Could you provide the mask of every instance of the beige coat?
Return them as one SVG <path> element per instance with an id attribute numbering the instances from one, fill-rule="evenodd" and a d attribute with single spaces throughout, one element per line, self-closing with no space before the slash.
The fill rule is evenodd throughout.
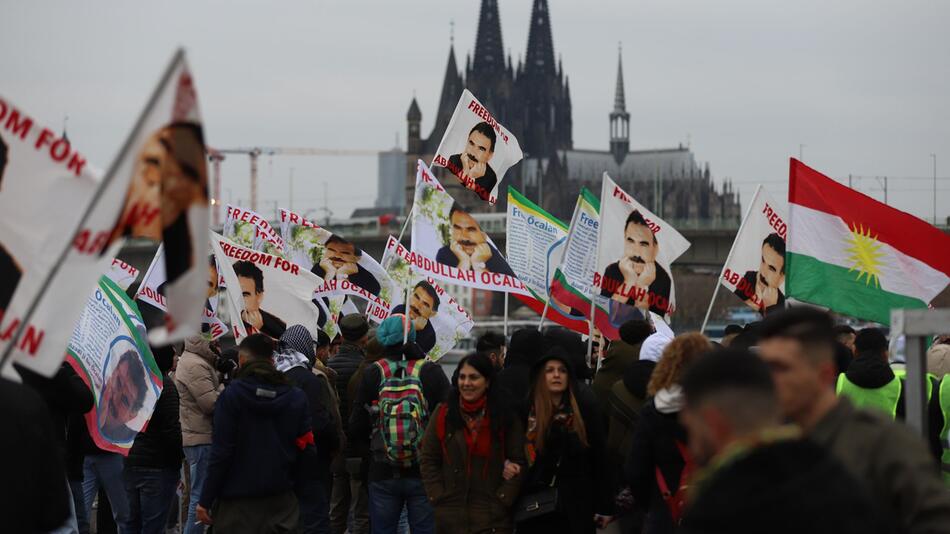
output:
<path id="1" fill-rule="evenodd" d="M 210 342 L 199 336 L 193 336 L 185 341 L 184 351 L 179 360 L 175 375 L 175 382 L 180 398 L 180 412 L 183 446 L 210 444 L 212 433 L 212 417 L 214 405 L 223 387 L 220 377 L 214 366 L 217 355 L 210 349 Z"/>

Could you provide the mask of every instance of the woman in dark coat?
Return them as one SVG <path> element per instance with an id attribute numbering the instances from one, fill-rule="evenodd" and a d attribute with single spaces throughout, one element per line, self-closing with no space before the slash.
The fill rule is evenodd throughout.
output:
<path id="1" fill-rule="evenodd" d="M 686 431 L 677 418 L 684 401 L 680 380 L 686 368 L 702 354 L 711 350 L 712 346 L 704 336 L 698 333 L 690 333 L 678 336 L 668 343 L 652 373 L 647 392 L 650 397 L 641 410 L 638 423 L 634 431 L 630 454 L 625 467 L 626 478 L 633 496 L 635 505 L 647 514 L 643 532 L 647 534 L 665 534 L 674 532 L 674 519 L 659 487 L 658 470 L 663 478 L 663 482 L 670 493 L 675 493 L 679 487 L 686 463 L 683 453 L 688 442 Z"/>
<path id="2" fill-rule="evenodd" d="M 532 376 L 531 402 L 526 423 L 525 454 L 529 466 L 522 492 L 522 498 L 527 499 L 553 485 L 557 490 L 557 507 L 554 512 L 519 523 L 517 529 L 519 533 L 569 533 L 584 534 L 593 533 L 598 526 L 603 527 L 612 520 L 613 508 L 611 491 L 605 466 L 605 433 L 602 416 L 593 397 L 579 396 L 575 393 L 576 382 L 569 358 L 561 348 L 555 346 L 534 364 Z"/>
<path id="3" fill-rule="evenodd" d="M 420 458 L 420 468 L 427 495 L 435 510 L 437 533 L 503 533 L 512 531 L 511 508 L 521 484 L 521 466 L 524 462 L 524 435 L 520 421 L 505 407 L 504 398 L 495 383 L 495 370 L 488 356 L 475 353 L 463 358 L 458 365 L 452 391 L 447 400 L 439 405 L 433 413 L 422 442 Z"/>

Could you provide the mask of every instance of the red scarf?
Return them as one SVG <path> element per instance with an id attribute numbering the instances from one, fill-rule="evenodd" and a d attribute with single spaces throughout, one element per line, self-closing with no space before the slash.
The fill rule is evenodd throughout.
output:
<path id="1" fill-rule="evenodd" d="M 490 418 L 487 412 L 487 395 L 474 402 L 467 402 L 461 397 L 459 407 L 464 425 L 463 429 L 467 452 L 466 465 L 466 472 L 471 475 L 471 456 L 478 456 L 486 459 L 483 478 L 487 477 L 487 460 L 491 453 L 491 441 Z M 443 457 L 448 463 L 447 447 L 445 442 L 446 432 L 446 419 L 448 406 L 443 404 L 437 415 L 437 434 L 442 445 Z"/>

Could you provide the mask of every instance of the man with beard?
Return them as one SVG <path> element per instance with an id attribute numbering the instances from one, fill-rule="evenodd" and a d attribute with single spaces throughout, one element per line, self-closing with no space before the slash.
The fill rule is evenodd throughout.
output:
<path id="1" fill-rule="evenodd" d="M 633 308 L 652 311 L 662 317 L 669 312 L 670 304 L 669 300 L 672 284 L 670 276 L 656 261 L 660 245 L 644 217 L 638 210 L 634 210 L 627 218 L 624 231 L 624 254 L 618 261 L 607 266 L 604 272 L 601 287 L 601 296 L 611 297 L 610 310 L 610 322 L 618 326 L 629 320 L 640 316 Z"/>
<path id="2" fill-rule="evenodd" d="M 463 152 L 450 156 L 447 167 L 452 173 L 456 175 L 465 187 L 473 190 L 484 200 L 488 200 L 497 182 L 497 178 L 494 171 L 488 164 L 493 156 L 496 140 L 496 133 L 487 122 L 480 122 L 471 129 Z"/>
<path id="3" fill-rule="evenodd" d="M 763 240 L 760 264 L 758 271 L 747 271 L 733 293 L 748 305 L 764 314 L 784 308 L 785 298 L 780 289 L 784 283 L 785 275 L 785 241 L 776 233 L 772 233 Z"/>
<path id="4" fill-rule="evenodd" d="M 130 442 L 136 437 L 137 432 L 126 425 L 136 417 L 144 402 L 148 387 L 144 375 L 145 371 L 139 354 L 133 350 L 128 350 L 121 355 L 117 364 L 102 390 L 102 395 L 98 408 L 98 425 L 103 435 L 110 440 L 120 443 Z"/>
<path id="5" fill-rule="evenodd" d="M 358 264 L 363 252 L 346 240 L 334 234 L 324 243 L 324 252 L 321 261 L 313 266 L 311 271 L 325 280 L 347 280 L 352 284 L 375 295 L 380 293 L 380 284 L 370 272 Z"/>
<path id="6" fill-rule="evenodd" d="M 2 243 L 0 243 L 0 280 L 4 280 L 0 285 L 0 320 L 12 300 L 17 286 L 22 276 L 22 269 L 19 264 Z M 0 186 L 1 188 L 5 169 L 8 161 L 8 146 L 0 136 Z"/>
<path id="7" fill-rule="evenodd" d="M 409 304 L 409 317 L 413 324 L 416 333 L 415 342 L 426 354 L 434 348 L 436 341 L 436 334 L 430 320 L 438 312 L 440 300 L 434 287 L 423 279 L 414 287 Z M 405 314 L 406 305 L 398 305 L 392 309 L 391 315 Z"/>
<path id="8" fill-rule="evenodd" d="M 472 215 L 464 211 L 457 203 L 453 203 L 449 213 L 450 227 L 450 243 L 442 248 L 437 252 L 436 261 L 462 270 L 487 271 L 515 277 L 514 273 L 497 249 L 488 242 L 488 238 Z"/>
<path id="9" fill-rule="evenodd" d="M 240 284 L 245 306 L 245 310 L 240 315 L 249 334 L 260 332 L 274 339 L 279 339 L 286 329 L 286 322 L 260 308 L 264 296 L 263 273 L 259 267 L 248 261 L 239 261 L 234 264 L 233 268 Z"/>

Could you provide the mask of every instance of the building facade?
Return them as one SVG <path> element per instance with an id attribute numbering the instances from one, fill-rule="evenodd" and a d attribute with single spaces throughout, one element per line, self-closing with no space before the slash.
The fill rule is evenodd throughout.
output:
<path id="1" fill-rule="evenodd" d="M 607 149 L 574 149 L 570 85 L 560 60 L 555 61 L 551 21 L 547 0 L 534 0 L 524 61 L 519 58 L 516 65 L 504 53 L 497 0 L 482 0 L 474 56 L 466 56 L 464 70 L 458 67 L 453 42 L 450 47 L 435 119 L 427 137 L 422 136 L 422 111 L 416 99 L 412 99 L 407 116 L 408 135 L 404 189 L 406 210 L 411 207 L 417 158 L 430 163 L 440 142 L 463 89 L 467 87 L 518 139 L 526 157 L 521 163 L 508 170 L 506 180 L 554 214 L 565 219 L 570 218 L 579 191 L 584 186 L 599 193 L 602 174 L 606 172 L 639 201 L 670 222 L 700 226 L 706 221 L 717 223 L 737 222 L 741 218 L 738 194 L 727 181 L 719 189 L 713 183 L 708 164 L 700 166 L 689 147 L 682 146 L 644 150 L 630 150 L 630 115 L 626 109 L 622 62 L 619 58 L 613 109 L 608 115 L 610 139 Z M 498 211 L 505 209 L 504 193 L 494 208 L 479 200 L 473 192 L 464 190 L 448 172 L 436 170 L 443 184 L 456 199 L 473 212 Z"/>

